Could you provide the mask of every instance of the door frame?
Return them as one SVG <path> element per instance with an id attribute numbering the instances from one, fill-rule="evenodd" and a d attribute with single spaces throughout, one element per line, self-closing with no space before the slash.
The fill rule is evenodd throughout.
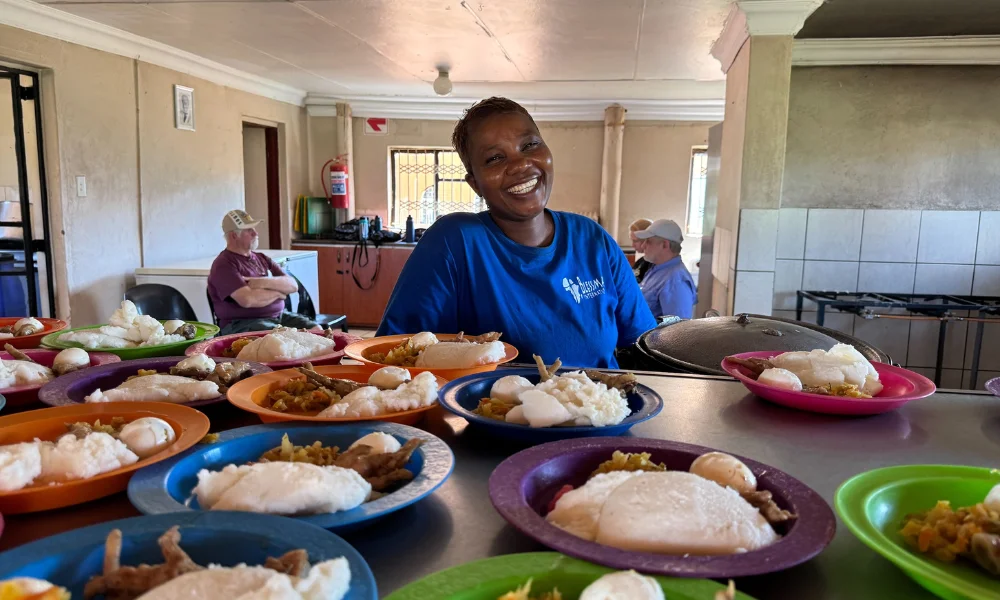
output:
<path id="1" fill-rule="evenodd" d="M 45 160 L 45 140 L 42 125 L 42 105 L 41 78 L 39 73 L 0 63 L 0 79 L 9 80 L 11 89 L 13 130 L 15 141 L 15 159 L 17 166 L 19 200 L 21 207 L 21 222 L 0 223 L 0 226 L 21 227 L 25 268 L 17 274 L 25 277 L 27 296 L 27 316 L 38 316 L 42 315 L 40 303 L 40 286 L 36 286 L 35 253 L 41 253 L 45 260 L 45 279 L 48 292 L 48 307 L 50 316 L 56 317 L 56 291 L 53 274 L 55 267 L 51 244 L 51 226 L 48 197 L 48 184 Z M 37 155 L 40 209 L 42 220 L 43 238 L 34 240 L 27 166 L 27 151 L 25 141 L 24 123 L 25 117 L 23 104 L 26 100 L 34 103 L 35 144 Z M 31 79 L 31 87 L 24 87 L 21 82 L 22 76 Z"/>
<path id="2" fill-rule="evenodd" d="M 270 249 L 282 249 L 281 222 L 281 206 L 279 176 L 280 171 L 279 163 L 278 127 L 265 127 L 266 182 L 268 207 L 267 212 L 269 239 Z"/>

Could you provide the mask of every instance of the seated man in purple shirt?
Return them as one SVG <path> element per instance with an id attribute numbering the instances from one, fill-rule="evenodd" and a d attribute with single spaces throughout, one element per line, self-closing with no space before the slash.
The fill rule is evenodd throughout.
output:
<path id="1" fill-rule="evenodd" d="M 284 310 L 286 296 L 299 290 L 297 283 L 292 277 L 287 276 L 271 258 L 255 251 L 258 246 L 258 236 L 255 227 L 263 221 L 254 219 L 244 211 L 234 210 L 228 212 L 223 219 L 222 226 L 227 246 L 213 262 L 208 279 L 208 292 L 221 329 L 220 335 L 266 330 L 281 326 L 304 329 L 311 329 L 317 327 L 316 323 L 304 317 Z"/>
<path id="2" fill-rule="evenodd" d="M 655 318 L 659 320 L 663 317 L 675 316 L 684 319 L 691 319 L 697 299 L 696 285 L 691 275 L 683 263 L 680 256 L 683 237 L 680 227 L 673 220 L 661 219 L 654 222 L 644 230 L 635 232 L 635 236 L 643 242 L 644 258 L 652 264 L 640 284 L 641 291 Z"/>

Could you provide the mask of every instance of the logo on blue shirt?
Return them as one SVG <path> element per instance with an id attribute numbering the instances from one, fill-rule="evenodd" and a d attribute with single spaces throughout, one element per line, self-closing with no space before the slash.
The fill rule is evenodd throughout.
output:
<path id="1" fill-rule="evenodd" d="M 575 281 L 569 278 L 563 278 L 563 286 L 566 291 L 570 292 L 577 304 L 580 304 L 583 299 L 592 299 L 604 293 L 605 289 L 603 277 L 590 280 L 584 281 L 577 277 Z"/>

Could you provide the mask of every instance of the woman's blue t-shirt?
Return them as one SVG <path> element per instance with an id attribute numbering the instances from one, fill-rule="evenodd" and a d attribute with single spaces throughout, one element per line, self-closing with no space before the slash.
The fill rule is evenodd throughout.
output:
<path id="1" fill-rule="evenodd" d="M 454 213 L 440 218 L 424 235 L 411 254 L 395 286 L 377 335 L 411 334 L 423 331 L 476 335 L 492 331 L 503 332 L 503 340 L 515 346 L 524 360 L 536 353 L 549 363 L 559 357 L 567 366 L 616 368 L 615 349 L 633 344 L 641 334 L 657 326 L 623 252 L 612 238 L 595 221 L 579 215 L 550 211 L 556 228 L 551 245 L 541 248 L 525 247 L 507 238 L 487 213 Z"/>

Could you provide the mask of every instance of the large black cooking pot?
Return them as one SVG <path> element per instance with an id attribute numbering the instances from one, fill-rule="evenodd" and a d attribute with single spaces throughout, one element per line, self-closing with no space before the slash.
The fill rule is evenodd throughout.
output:
<path id="1" fill-rule="evenodd" d="M 639 338 L 632 368 L 640 370 L 718 375 L 726 375 L 720 365 L 726 356 L 745 352 L 770 350 L 793 351 L 827 350 L 839 343 L 851 344 L 869 360 L 890 363 L 888 355 L 871 345 L 854 337 L 835 330 L 803 322 L 768 316 L 743 314 L 731 317 L 718 317 L 678 321 L 662 325 L 645 333 Z"/>

